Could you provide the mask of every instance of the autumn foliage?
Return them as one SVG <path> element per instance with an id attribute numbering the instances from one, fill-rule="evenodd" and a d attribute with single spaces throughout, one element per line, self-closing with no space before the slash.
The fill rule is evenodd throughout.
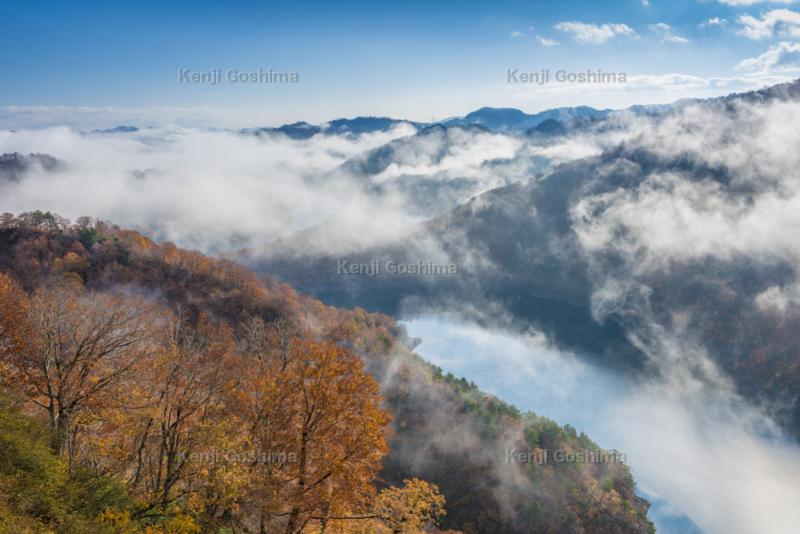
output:
<path id="1" fill-rule="evenodd" d="M 0 362 L 4 390 L 28 400 L 29 413 L 47 422 L 50 449 L 69 472 L 80 471 L 117 481 L 134 501 L 127 509 L 105 509 L 94 520 L 119 532 L 302 532 L 380 527 L 390 532 L 420 532 L 432 526 L 443 513 L 443 499 L 433 486 L 415 480 L 397 494 L 377 491 L 374 484 L 387 451 L 390 414 L 383 408 L 380 388 L 361 360 L 342 344 L 320 336 L 296 319 L 302 313 L 293 294 L 284 290 L 280 299 L 270 299 L 263 287 L 231 264 L 224 267 L 200 255 L 154 244 L 134 234 L 126 242 L 144 261 L 134 268 L 121 262 L 95 273 L 86 253 L 87 245 L 98 255 L 119 253 L 120 243 L 85 222 L 69 228 L 61 220 L 45 217 L 43 222 L 21 221 L 57 234 L 71 234 L 65 251 L 20 248 L 12 261 L 15 267 L 0 275 Z M 212 276 L 232 282 L 237 290 L 209 295 L 201 282 Z M 179 268 L 189 276 L 172 278 L 167 299 L 147 290 Z M 110 277 L 121 283 L 94 288 L 86 281 Z"/>

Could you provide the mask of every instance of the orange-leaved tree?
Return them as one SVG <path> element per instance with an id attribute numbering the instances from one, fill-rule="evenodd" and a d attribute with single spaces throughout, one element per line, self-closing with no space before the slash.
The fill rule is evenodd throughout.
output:
<path id="1" fill-rule="evenodd" d="M 30 298 L 5 277 L 0 290 L 0 318 L 5 348 L 1 355 L 8 385 L 21 387 L 33 403 L 47 411 L 51 429 L 52 447 L 57 454 L 65 453 L 72 442 L 75 418 L 148 359 L 153 350 L 148 338 L 151 318 L 147 304 L 141 299 L 93 293 L 67 288 L 39 289 Z"/>
<path id="2" fill-rule="evenodd" d="M 331 343 L 295 338 L 287 347 L 279 339 L 269 347 L 262 344 L 249 344 L 259 349 L 249 355 L 255 371 L 242 379 L 241 402 L 245 403 L 241 413 L 248 414 L 252 443 L 262 461 L 255 462 L 253 467 L 252 492 L 255 502 L 249 503 L 262 533 L 280 529 L 288 533 L 300 532 L 311 522 L 326 522 L 333 517 L 357 515 L 367 509 L 374 495 L 372 481 L 381 467 L 381 459 L 388 451 L 386 436 L 391 415 L 381 407 L 382 400 L 377 382 L 364 370 L 362 361 L 355 355 Z"/>

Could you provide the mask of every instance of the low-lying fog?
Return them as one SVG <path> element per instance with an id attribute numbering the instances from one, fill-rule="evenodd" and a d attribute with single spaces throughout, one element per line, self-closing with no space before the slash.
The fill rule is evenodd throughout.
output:
<path id="1" fill-rule="evenodd" d="M 800 224 L 799 104 L 794 101 L 718 108 L 692 107 L 659 119 L 623 115 L 605 125 L 546 142 L 472 129 L 435 129 L 421 133 L 406 123 L 388 131 L 356 136 L 318 135 L 306 140 L 195 128 L 144 129 L 130 134 L 81 133 L 66 127 L 0 132 L 0 152 L 46 153 L 66 163 L 57 173 L 33 166 L 23 177 L 0 179 L 0 211 L 51 210 L 71 219 L 88 214 L 211 254 L 248 248 L 264 254 L 341 255 L 404 242 L 418 222 L 440 216 L 475 196 L 503 185 L 521 182 L 538 186 L 542 169 L 625 146 L 629 152 L 647 152 L 653 161 L 692 163 L 695 174 L 676 164 L 647 173 L 632 162 L 613 159 L 586 176 L 611 180 L 597 191 L 581 186 L 559 218 L 527 208 L 521 216 L 543 235 L 558 231 L 558 220 L 567 225 L 577 257 L 590 273 L 592 313 L 599 322 L 610 312 L 638 319 L 632 330 L 657 377 L 635 385 L 551 347 L 542 335 L 514 335 L 435 315 L 407 321 L 411 335 L 424 339 L 418 350 L 422 356 L 510 402 L 584 431 L 603 448 L 617 448 L 625 454 L 642 493 L 656 504 L 651 515 L 665 533 L 689 529 L 682 513 L 705 532 L 786 534 L 800 526 L 800 446 L 785 438 L 769 418 L 737 396 L 730 378 L 718 369 L 698 338 L 696 346 L 677 328 L 667 329 L 650 310 L 648 282 L 673 264 L 711 260 L 728 265 L 799 265 L 800 251 L 796 237 Z M 746 304 L 795 313 L 800 307 L 800 273 L 795 271 Z M 319 239 L 309 241 L 303 231 L 316 228 Z M 689 315 L 675 308 L 674 323 Z M 493 213 L 510 216 L 501 204 Z M 466 249 L 465 257 L 483 250 Z"/>
<path id="2" fill-rule="evenodd" d="M 800 521 L 800 447 L 781 436 L 764 416 L 727 393 L 669 378 L 640 384 L 629 383 L 551 346 L 542 334 L 519 335 L 490 329 L 448 317 L 426 316 L 405 321 L 409 335 L 423 339 L 415 351 L 448 372 L 473 380 L 479 387 L 523 409 L 533 411 L 585 432 L 603 448 L 620 450 L 631 467 L 641 494 L 655 504 L 649 513 L 659 532 L 674 533 L 695 532 L 692 522 L 703 532 L 786 534 L 795 531 Z"/>

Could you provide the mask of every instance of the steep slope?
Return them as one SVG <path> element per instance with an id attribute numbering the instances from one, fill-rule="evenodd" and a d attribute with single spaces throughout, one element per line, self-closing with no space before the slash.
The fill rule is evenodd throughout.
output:
<path id="1" fill-rule="evenodd" d="M 264 281 L 232 262 L 214 259 L 167 244 L 158 245 L 135 232 L 85 220 L 73 227 L 46 212 L 4 218 L 0 232 L 0 271 L 12 274 L 28 290 L 43 284 L 78 283 L 95 290 L 123 288 L 126 293 L 143 292 L 172 307 L 179 307 L 187 314 L 201 314 L 235 327 L 252 316 L 270 322 L 281 320 L 314 331 L 319 338 L 331 340 L 358 353 L 381 384 L 387 406 L 394 415 L 394 433 L 382 476 L 387 485 L 420 474 L 440 487 L 448 502 L 444 526 L 468 532 L 651 532 L 652 527 L 646 518 L 647 503 L 635 496 L 630 472 L 617 456 L 601 451 L 588 437 L 533 414 L 523 414 L 512 407 L 480 391 L 466 381 L 444 375 L 414 354 L 402 329 L 391 318 L 357 309 L 348 311 L 332 308 L 274 281 Z M 587 451 L 602 455 L 603 461 L 579 459 Z M 573 460 L 557 461 L 562 453 Z M 543 450 L 551 460 L 540 461 Z"/>

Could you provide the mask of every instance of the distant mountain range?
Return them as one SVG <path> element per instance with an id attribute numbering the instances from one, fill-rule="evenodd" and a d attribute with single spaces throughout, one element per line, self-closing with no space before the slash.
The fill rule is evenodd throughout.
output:
<path id="1" fill-rule="evenodd" d="M 249 128 L 240 130 L 240 133 L 248 135 L 259 135 L 282 134 L 293 139 L 308 139 L 320 133 L 327 135 L 359 135 L 369 133 L 387 131 L 399 125 L 407 124 L 420 128 L 426 126 L 420 123 L 383 117 L 357 117 L 352 119 L 338 119 L 319 125 L 315 125 L 302 121 L 284 125 L 275 128 L 269 127 Z"/>
<path id="2" fill-rule="evenodd" d="M 293 139 L 306 139 L 321 133 L 328 135 L 357 135 L 376 132 L 384 132 L 400 125 L 406 124 L 422 130 L 436 126 L 443 127 L 481 127 L 493 132 L 509 134 L 522 134 L 535 131 L 537 127 L 545 123 L 550 123 L 544 132 L 560 132 L 568 125 L 578 121 L 594 121 L 608 116 L 613 110 L 599 110 L 585 106 L 556 108 L 533 114 L 529 114 L 514 108 L 498 108 L 484 107 L 459 118 L 453 118 L 438 122 L 420 122 L 403 120 L 386 117 L 358 117 L 351 119 L 337 119 L 324 124 L 316 125 L 301 121 L 276 127 L 243 128 L 240 132 L 247 135 L 259 135 L 282 134 Z"/>
<path id="3" fill-rule="evenodd" d="M 500 108 L 484 107 L 460 117 L 447 119 L 439 122 L 422 122 L 386 117 L 360 116 L 353 118 L 339 118 L 326 123 L 316 124 L 300 121 L 275 127 L 260 127 L 244 128 L 237 130 L 240 134 L 257 136 L 274 135 L 282 135 L 297 140 L 309 139 L 317 134 L 332 135 L 359 135 L 378 132 L 385 132 L 402 125 L 409 125 L 420 131 L 433 127 L 479 127 L 492 132 L 508 134 L 543 133 L 563 133 L 569 125 L 584 124 L 603 119 L 615 111 L 608 109 L 600 110 L 586 106 L 549 109 L 538 113 L 530 114 L 514 108 Z M 90 134 L 123 134 L 140 132 L 140 128 L 129 125 L 121 125 L 113 128 L 91 130 Z M 639 106 L 642 111 L 656 109 L 653 107 Z"/>

